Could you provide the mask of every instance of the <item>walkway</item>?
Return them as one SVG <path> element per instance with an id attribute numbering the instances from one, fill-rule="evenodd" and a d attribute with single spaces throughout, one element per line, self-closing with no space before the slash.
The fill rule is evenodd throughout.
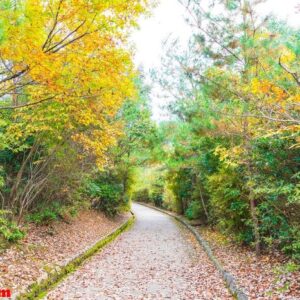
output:
<path id="1" fill-rule="evenodd" d="M 67 299 L 101 300 L 112 299 L 118 300 L 143 299 L 170 299 L 174 300 L 213 299 L 232 299 L 230 295 L 218 273 L 208 259 L 206 255 L 189 232 L 176 223 L 172 218 L 154 210 L 134 203 L 133 210 L 137 218 L 135 225 L 131 230 L 122 234 L 119 238 L 96 255 L 82 267 L 64 281 L 44 299 L 50 300 Z"/>

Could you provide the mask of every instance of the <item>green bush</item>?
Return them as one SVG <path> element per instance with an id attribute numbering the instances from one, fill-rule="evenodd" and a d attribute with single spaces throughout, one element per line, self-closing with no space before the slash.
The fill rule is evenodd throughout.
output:
<path id="1" fill-rule="evenodd" d="M 187 168 L 181 168 L 175 173 L 170 172 L 169 177 L 168 175 L 168 180 L 170 183 L 170 187 L 176 198 L 176 202 L 177 212 L 181 214 L 182 214 L 186 211 L 188 204 L 189 201 L 191 201 L 193 188 L 193 184 L 191 179 L 192 177 L 192 170 Z"/>
<path id="2" fill-rule="evenodd" d="M 285 253 L 289 255 L 295 260 L 299 262 L 300 262 L 300 228 L 298 227 L 294 227 L 292 228 L 291 228 L 288 235 L 286 235 L 286 237 L 281 240 L 283 245 L 282 249 Z"/>
<path id="3" fill-rule="evenodd" d="M 142 202 L 149 203 L 151 201 L 150 198 L 150 193 L 148 189 L 141 189 L 143 190 L 139 190 L 133 193 L 132 198 L 132 200 L 138 202 Z"/>
<path id="4" fill-rule="evenodd" d="M 236 239 L 240 242 L 251 243 L 253 240 L 252 225 L 250 220 L 249 205 L 248 201 L 245 198 L 247 193 L 243 190 L 244 186 L 242 175 L 243 169 L 235 167 L 229 167 L 224 165 L 214 174 L 208 177 L 207 183 L 207 187 L 210 197 L 209 203 L 210 213 L 210 222 L 216 225 L 221 231 L 234 234 Z"/>
<path id="5" fill-rule="evenodd" d="M 8 216 L 10 213 L 10 212 L 2 210 L 0 210 L 0 237 L 5 240 L 9 242 L 15 242 L 23 238 L 25 235 L 24 231 L 23 231 L 13 222 L 9 220 Z"/>
<path id="6" fill-rule="evenodd" d="M 100 210 L 104 212 L 107 216 L 112 217 L 118 213 L 120 209 L 127 205 L 129 201 L 127 197 L 124 197 L 123 192 L 123 187 L 117 178 L 109 174 L 105 173 L 101 173 L 94 179 L 89 180 L 86 184 L 85 190 L 85 194 L 91 199 L 92 203 L 92 208 Z"/>
<path id="7" fill-rule="evenodd" d="M 164 208 L 171 211 L 178 212 L 177 207 L 177 201 L 176 197 L 173 192 L 171 188 L 170 188 L 168 184 L 167 183 L 164 189 L 163 198 L 163 204 L 162 204 Z"/>
<path id="8" fill-rule="evenodd" d="M 153 192 L 150 197 L 151 202 L 154 203 L 155 206 L 158 207 L 162 207 L 163 201 L 163 196 L 162 192 Z"/>
<path id="9" fill-rule="evenodd" d="M 102 211 L 107 215 L 111 217 L 115 216 L 117 213 L 121 195 L 120 195 L 119 191 L 115 186 L 108 183 L 102 183 L 97 185 L 97 189 L 95 189 L 94 187 L 94 192 L 97 190 L 97 192 L 92 195 L 96 197 L 97 197 L 93 203 L 92 207 Z M 95 183 L 92 184 L 95 185 Z"/>
<path id="10" fill-rule="evenodd" d="M 189 205 L 185 213 L 185 215 L 188 219 L 192 220 L 200 218 L 202 214 L 202 209 L 201 204 L 197 201 L 192 201 Z"/>
<path id="11" fill-rule="evenodd" d="M 54 202 L 47 206 L 43 205 L 39 205 L 35 210 L 36 211 L 26 216 L 26 220 L 33 223 L 46 225 L 56 220 L 64 218 L 63 217 L 64 210 L 62 205 L 58 202 Z"/>
<path id="12" fill-rule="evenodd" d="M 299 148 L 293 146 L 295 143 L 294 137 L 285 134 L 268 138 L 260 138 L 254 141 L 252 158 L 255 164 L 257 171 L 252 177 L 255 187 L 254 191 L 257 200 L 258 214 L 260 222 L 260 234 L 265 247 L 282 249 L 286 253 L 295 259 L 300 260 L 300 237 L 299 230 L 300 208 L 299 161 L 300 163 Z"/>
<path id="13" fill-rule="evenodd" d="M 150 194 L 150 201 L 157 207 L 162 207 L 163 204 L 163 200 L 164 188 L 165 181 L 163 176 L 158 176 L 153 184 L 151 193 Z"/>
<path id="14" fill-rule="evenodd" d="M 78 208 L 76 207 L 72 207 L 68 210 L 68 214 L 69 213 L 71 217 L 76 217 L 78 214 Z"/>

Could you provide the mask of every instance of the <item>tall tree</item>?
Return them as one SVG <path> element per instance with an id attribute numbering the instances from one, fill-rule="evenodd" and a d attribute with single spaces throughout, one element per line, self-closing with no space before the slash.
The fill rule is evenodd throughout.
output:
<path id="1" fill-rule="evenodd" d="M 262 1 L 235 0 L 229 1 L 192 1 L 180 1 L 188 15 L 187 19 L 193 31 L 193 35 L 186 53 L 176 47 L 176 43 L 171 45 L 165 65 L 165 72 L 162 76 L 162 86 L 167 89 L 176 100 L 171 105 L 171 109 L 189 129 L 191 142 L 181 142 L 181 147 L 186 151 L 185 143 L 192 150 L 190 155 L 197 157 L 200 144 L 196 145 L 197 138 L 203 142 L 207 137 L 212 143 L 210 149 L 201 148 L 200 154 L 211 150 L 219 158 L 221 165 L 225 164 L 230 172 L 242 172 L 244 181 L 242 198 L 247 198 L 253 236 L 257 254 L 259 254 L 262 242 L 262 229 L 261 196 L 257 191 L 261 177 L 261 170 L 256 159 L 257 143 L 262 138 L 274 137 L 279 140 L 289 137 L 296 149 L 299 145 L 299 103 L 298 66 L 299 45 L 296 37 L 299 32 L 269 17 L 260 17 L 256 12 L 256 8 Z M 291 162 L 292 172 L 297 173 L 297 165 Z M 228 187 L 223 187 L 224 197 L 231 199 L 224 189 Z M 234 179 L 230 184 L 237 185 L 242 184 Z M 189 167 L 196 166 L 196 161 L 188 163 Z M 204 181 L 209 179 L 210 175 L 205 172 Z M 217 137 L 219 146 L 213 143 Z M 237 198 L 237 194 L 233 194 L 233 198 Z M 184 155 L 189 155 L 187 150 Z M 197 160 L 202 160 L 201 155 Z M 184 162 L 188 161 L 185 157 Z"/>
<path id="2" fill-rule="evenodd" d="M 139 15 L 145 11 L 148 1 L 140 0 L 125 1 L 116 0 L 110 1 L 94 0 L 90 1 L 78 0 L 33 0 L 17 1 L 5 0 L 0 5 L 0 112 L 3 119 L 1 126 L 1 146 L 3 150 L 9 152 L 18 162 L 13 169 L 5 165 L 7 189 L 3 193 L 7 207 L 12 207 L 25 201 L 27 206 L 39 195 L 49 178 L 45 173 L 54 157 L 63 154 L 60 150 L 67 146 L 74 149 L 79 160 L 90 158 L 101 168 L 105 165 L 107 149 L 115 143 L 120 131 L 114 119 L 124 100 L 134 95 L 134 72 L 127 38 Z"/>

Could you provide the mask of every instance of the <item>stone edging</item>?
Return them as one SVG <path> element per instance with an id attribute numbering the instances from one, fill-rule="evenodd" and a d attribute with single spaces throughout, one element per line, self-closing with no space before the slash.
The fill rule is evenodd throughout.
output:
<path id="1" fill-rule="evenodd" d="M 123 232 L 131 227 L 135 221 L 135 215 L 131 211 L 131 217 L 114 231 L 107 235 L 97 242 L 92 246 L 82 252 L 63 266 L 55 268 L 52 272 L 48 273 L 46 277 L 44 275 L 40 278 L 33 284 L 29 287 L 27 292 L 22 293 L 18 295 L 14 295 L 13 299 L 29 300 L 34 299 L 42 299 L 47 293 L 50 290 L 56 286 L 67 276 L 74 271 L 85 262 L 85 261 L 118 237 Z"/>
<path id="2" fill-rule="evenodd" d="M 171 213 L 165 210 L 158 208 L 154 206 L 139 202 L 136 202 L 139 204 L 151 208 L 168 215 L 174 218 L 185 226 L 193 233 L 197 240 L 205 251 L 210 259 L 221 275 L 223 279 L 226 283 L 230 291 L 234 297 L 239 300 L 248 300 L 248 298 L 244 291 L 240 288 L 236 282 L 236 280 L 233 276 L 233 275 L 226 271 L 218 260 L 214 255 L 209 245 L 202 237 L 199 232 L 192 227 L 188 222 L 181 217 L 177 215 Z"/>

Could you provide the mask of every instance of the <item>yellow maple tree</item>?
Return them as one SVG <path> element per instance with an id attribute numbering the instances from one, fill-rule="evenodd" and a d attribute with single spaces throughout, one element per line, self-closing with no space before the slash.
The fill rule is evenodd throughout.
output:
<path id="1" fill-rule="evenodd" d="M 0 39 L 0 51 L 2 78 L 0 82 L 0 90 L 2 102 L 2 109 L 14 109 L 14 120 L 7 131 L 9 141 L 24 140 L 29 136 L 36 135 L 59 140 L 68 137 L 84 146 L 85 151 L 94 155 L 99 167 L 103 165 L 105 158 L 105 151 L 113 143 L 118 133 L 118 125 L 113 123 L 113 118 L 125 99 L 132 96 L 134 92 L 132 59 L 127 40 L 128 35 L 140 14 L 144 12 L 148 4 L 148 0 L 46 0 L 26 0 L 22 1 L 4 1 L 0 8 L 0 16 L 2 31 Z"/>

